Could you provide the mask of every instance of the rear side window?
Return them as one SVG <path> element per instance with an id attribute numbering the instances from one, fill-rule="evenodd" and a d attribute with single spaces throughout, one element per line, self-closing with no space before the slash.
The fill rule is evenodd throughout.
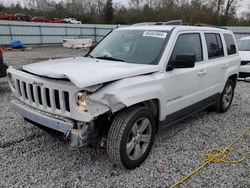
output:
<path id="1" fill-rule="evenodd" d="M 227 50 L 228 55 L 236 54 L 236 47 L 235 42 L 232 35 L 230 34 L 224 34 L 225 42 L 226 42 Z"/>
<path id="2" fill-rule="evenodd" d="M 177 55 L 186 54 L 194 54 L 196 57 L 196 62 L 199 62 L 203 60 L 203 56 L 201 42 L 200 34 L 198 33 L 192 33 L 188 34 L 181 34 L 178 38 L 175 45 L 174 50 L 173 50 L 171 58 L 174 59 L 175 59 Z"/>
<path id="3" fill-rule="evenodd" d="M 224 52 L 221 38 L 219 34 L 213 33 L 208 33 L 210 34 L 205 34 L 205 37 L 208 51 L 208 55 L 209 59 L 220 57 L 224 56 Z"/>

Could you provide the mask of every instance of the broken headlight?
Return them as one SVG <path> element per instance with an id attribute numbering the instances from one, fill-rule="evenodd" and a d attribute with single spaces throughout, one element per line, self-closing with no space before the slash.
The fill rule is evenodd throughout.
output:
<path id="1" fill-rule="evenodd" d="M 86 111 L 87 109 L 87 107 L 86 100 L 89 95 L 89 93 L 85 91 L 84 92 L 80 91 L 81 92 L 77 92 L 76 97 L 76 102 L 80 111 Z"/>

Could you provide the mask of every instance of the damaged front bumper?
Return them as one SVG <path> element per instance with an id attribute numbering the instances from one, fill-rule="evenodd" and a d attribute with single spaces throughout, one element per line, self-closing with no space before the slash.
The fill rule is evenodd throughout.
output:
<path id="1" fill-rule="evenodd" d="M 56 132 L 60 133 L 60 137 L 63 137 L 63 140 L 67 141 L 69 144 L 71 148 L 77 148 L 85 146 L 89 144 L 89 137 L 93 137 L 93 133 L 92 131 L 94 126 L 90 123 L 78 122 L 72 120 L 57 116 L 37 110 L 21 102 L 17 101 L 12 101 L 12 104 L 15 110 L 30 122 L 40 127 L 45 130 L 49 129 Z"/>

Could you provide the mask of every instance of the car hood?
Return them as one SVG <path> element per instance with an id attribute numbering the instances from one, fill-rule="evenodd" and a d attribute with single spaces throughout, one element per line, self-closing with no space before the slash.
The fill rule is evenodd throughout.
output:
<path id="1" fill-rule="evenodd" d="M 240 56 L 242 61 L 250 61 L 250 51 L 239 51 L 239 56 Z"/>
<path id="2" fill-rule="evenodd" d="M 119 80 L 120 79 L 134 76 L 156 72 L 160 70 L 160 67 L 156 65 L 150 65 L 134 64 L 122 62 L 102 60 L 99 60 L 91 58 L 81 57 L 74 58 L 68 58 L 62 59 L 52 60 L 26 65 L 23 66 L 23 70 L 41 76 L 58 79 L 68 79 L 75 85 L 80 88 L 83 88 L 111 81 Z"/>

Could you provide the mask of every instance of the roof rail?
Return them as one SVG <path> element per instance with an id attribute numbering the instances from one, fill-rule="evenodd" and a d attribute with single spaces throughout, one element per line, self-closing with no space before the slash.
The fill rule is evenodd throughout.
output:
<path id="1" fill-rule="evenodd" d="M 193 24 L 185 23 L 181 20 L 169 20 L 171 21 L 163 22 L 143 22 L 134 24 L 131 26 L 143 26 L 158 25 L 174 25 L 172 26 L 186 25 L 193 26 L 191 25 Z M 193 25 L 194 26 L 207 27 L 211 27 L 223 29 L 227 30 L 227 28 L 219 26 L 208 24 L 202 23 L 198 23 Z"/>
<path id="2" fill-rule="evenodd" d="M 193 26 L 207 27 L 212 27 L 222 29 L 229 30 L 227 28 L 223 27 L 210 24 L 200 23 L 198 23 Z"/>
<path id="3" fill-rule="evenodd" d="M 142 23 L 138 23 L 131 25 L 134 26 L 141 26 L 154 25 L 162 25 L 165 23 L 163 22 L 140 22 Z"/>
<path id="4" fill-rule="evenodd" d="M 163 22 L 144 22 L 133 24 L 133 26 L 140 26 L 155 25 L 184 25 L 182 20 L 169 20 L 171 21 Z"/>
<path id="5" fill-rule="evenodd" d="M 172 20 L 165 22 L 164 25 L 183 25 L 183 21 L 181 20 Z"/>

